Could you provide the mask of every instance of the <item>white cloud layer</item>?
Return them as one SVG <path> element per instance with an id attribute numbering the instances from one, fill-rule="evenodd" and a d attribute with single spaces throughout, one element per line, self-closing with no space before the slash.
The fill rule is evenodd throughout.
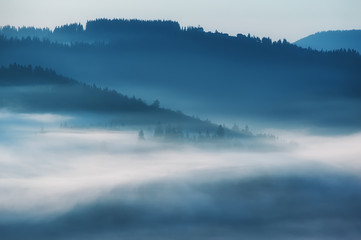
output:
<path id="1" fill-rule="evenodd" d="M 103 193 L 120 186 L 138 185 L 160 180 L 167 181 L 173 179 L 191 179 L 195 181 L 211 181 L 274 174 L 281 176 L 286 175 L 292 172 L 302 174 L 314 173 L 318 171 L 334 171 L 360 177 L 361 169 L 361 150 L 358 146 L 361 141 L 361 133 L 348 136 L 318 136 L 287 134 L 278 143 L 293 142 L 296 147 L 272 151 L 254 151 L 243 149 L 225 148 L 215 149 L 199 148 L 188 145 L 165 145 L 150 141 L 144 143 L 137 141 L 137 132 L 127 132 L 96 130 L 76 130 L 51 128 L 40 131 L 40 128 L 32 125 L 28 129 L 11 127 L 7 130 L 3 127 L 3 135 L 0 140 L 0 211 L 12 212 L 21 214 L 25 212 L 31 215 L 36 215 L 67 210 L 79 203 L 90 202 L 100 197 Z M 14 115 L 13 118 L 26 118 L 28 122 L 38 121 L 39 126 L 44 122 L 55 124 L 66 117 L 42 115 Z M 11 116 L 2 114 L 1 119 Z"/>

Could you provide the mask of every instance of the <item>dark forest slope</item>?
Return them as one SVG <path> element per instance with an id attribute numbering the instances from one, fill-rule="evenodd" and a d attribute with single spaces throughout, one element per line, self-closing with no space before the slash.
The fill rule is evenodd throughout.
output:
<path id="1" fill-rule="evenodd" d="M 92 113 L 112 120 L 114 124 L 125 124 L 129 126 L 143 125 L 144 126 L 154 126 L 158 123 L 166 124 L 170 124 L 174 126 L 181 126 L 188 130 L 198 131 L 208 129 L 211 131 L 215 130 L 217 126 L 205 121 L 189 117 L 181 113 L 161 108 L 155 104 L 151 105 L 147 105 L 140 99 L 130 98 L 113 90 L 103 89 L 85 84 L 80 83 L 76 81 L 57 74 L 51 70 L 38 67 L 24 66 L 13 64 L 6 68 L 0 68 L 0 109 L 6 109 L 10 111 L 30 113 L 65 113 L 75 115 Z"/>

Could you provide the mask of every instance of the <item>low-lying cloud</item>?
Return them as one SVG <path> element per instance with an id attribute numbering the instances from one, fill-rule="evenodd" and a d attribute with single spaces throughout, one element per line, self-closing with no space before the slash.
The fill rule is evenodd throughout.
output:
<path id="1" fill-rule="evenodd" d="M 95 129 L 89 130 L 62 129 L 55 127 L 60 118 L 48 115 L 45 129 L 40 128 L 44 123 L 44 116 L 25 116 L 30 123 L 26 128 L 23 121 L 18 129 L 14 123 L 8 128 L 2 123 L 0 141 L 0 235 L 6 239 L 193 239 L 358 239 L 361 234 L 361 195 L 360 162 L 361 150 L 357 147 L 361 139 L 361 134 L 342 136 L 315 136 L 296 133 L 279 133 L 280 139 L 275 144 L 292 147 L 263 151 L 232 148 L 198 147 L 187 144 L 171 146 L 149 140 L 144 142 L 137 140 L 137 132 L 111 131 Z M 10 116 L 2 117 L 9 120 Z"/>

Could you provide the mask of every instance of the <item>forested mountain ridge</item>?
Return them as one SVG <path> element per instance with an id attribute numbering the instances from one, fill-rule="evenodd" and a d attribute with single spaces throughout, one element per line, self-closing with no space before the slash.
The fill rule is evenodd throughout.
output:
<path id="1" fill-rule="evenodd" d="M 52 33 L 55 39 L 45 40 L 39 36 L 35 38 L 13 38 L 9 35 L 0 38 L 0 66 L 16 62 L 26 65 L 38 65 L 54 69 L 60 73 L 80 81 L 120 90 L 129 95 L 138 95 L 148 100 L 159 99 L 169 107 L 179 109 L 201 116 L 246 117 L 273 122 L 299 123 L 311 125 L 356 126 L 360 125 L 361 111 L 361 56 L 355 51 L 342 50 L 329 52 L 322 52 L 298 47 L 285 41 L 272 42 L 268 37 L 262 39 L 240 34 L 236 37 L 217 32 L 206 32 L 201 28 L 181 28 L 178 23 L 167 21 L 109 20 L 102 19 L 88 22 L 85 29 L 80 25 L 68 25 L 58 28 Z M 55 38 L 60 32 L 64 38 Z"/>
<path id="2" fill-rule="evenodd" d="M 235 124 L 232 129 L 222 125 L 217 125 L 207 120 L 202 120 L 197 117 L 191 117 L 179 111 L 175 111 L 161 107 L 160 103 L 157 99 L 151 104 L 146 104 L 142 99 L 133 97 L 131 98 L 116 91 L 107 88 L 103 89 L 93 85 L 91 86 L 63 76 L 50 69 L 45 69 L 39 66 L 23 66 L 15 63 L 8 66 L 0 68 L 0 109 L 17 113 L 46 113 L 65 114 L 76 118 L 80 117 L 80 121 L 75 121 L 78 127 L 95 126 L 111 128 L 127 127 L 127 129 L 142 128 L 149 130 L 155 128 L 154 133 L 154 137 L 160 139 L 164 138 L 170 140 L 180 140 L 185 139 L 189 140 L 206 141 L 213 139 L 225 138 L 232 139 L 237 138 L 272 139 L 275 137 L 271 135 L 260 134 L 254 135 L 247 126 L 242 130 Z M 87 116 L 91 116 L 90 120 Z M 68 125 L 64 123 L 62 126 Z"/>
<path id="3" fill-rule="evenodd" d="M 266 37 L 260 38 L 249 35 L 238 34 L 237 36 L 231 36 L 227 34 L 218 32 L 205 32 L 202 27 L 180 27 L 179 23 L 172 21 L 164 21 L 160 20 L 152 21 L 117 19 L 99 19 L 88 21 L 85 28 L 80 24 L 69 24 L 57 27 L 53 31 L 47 28 L 23 27 L 16 28 L 11 26 L 6 26 L 0 27 L 0 34 L 7 39 L 15 39 L 27 41 L 32 39 L 37 40 L 49 41 L 55 43 L 65 43 L 68 45 L 76 45 L 80 43 L 94 43 L 99 45 L 109 43 L 116 45 L 123 44 L 129 44 L 134 40 L 136 45 L 143 41 L 143 47 L 148 47 L 158 41 L 161 48 L 171 47 L 168 45 L 161 45 L 160 43 L 173 41 L 174 47 L 178 47 L 192 43 L 196 45 L 189 49 L 193 51 L 209 50 L 210 46 L 217 50 L 231 50 L 235 56 L 240 53 L 244 54 L 250 53 L 252 56 L 258 52 L 262 52 L 264 56 L 269 55 L 283 57 L 279 53 L 297 53 L 304 56 L 316 56 L 323 55 L 326 59 L 333 55 L 347 55 L 358 54 L 352 51 L 334 51 L 334 53 L 317 53 L 308 49 L 302 49 L 284 40 L 273 41 Z M 229 57 L 230 52 L 225 53 Z"/>
<path id="4" fill-rule="evenodd" d="M 102 89 L 94 85 L 92 86 L 80 83 L 72 79 L 59 75 L 55 71 L 40 67 L 24 66 L 16 64 L 12 64 L 7 67 L 0 67 L 0 108 L 10 111 L 30 113 L 61 113 L 76 114 L 88 113 L 99 114 L 103 116 L 109 115 L 112 119 L 119 120 L 119 124 L 125 124 L 129 126 L 144 125 L 152 126 L 158 123 L 182 126 L 189 130 L 197 129 L 202 130 L 206 129 L 215 130 L 217 126 L 207 121 L 203 121 L 187 116 L 183 113 L 161 108 L 158 100 L 150 105 L 146 104 L 143 100 L 134 97 L 130 98 L 117 92 L 114 90 Z M 118 122 L 113 120 L 113 125 Z"/>
<path id="5" fill-rule="evenodd" d="M 33 68 L 31 65 L 27 66 L 23 66 L 16 64 L 12 64 L 7 67 L 0 68 L 0 77 L 1 97 L 3 105 L 0 107 L 10 108 L 10 110 L 29 111 L 68 111 L 72 110 L 77 111 L 94 111 L 107 112 L 118 111 L 125 112 L 148 111 L 153 110 L 140 99 L 131 99 L 113 90 L 103 89 L 93 86 L 82 84 L 76 81 L 62 76 L 55 73 L 55 71 L 37 66 Z"/>
<path id="6" fill-rule="evenodd" d="M 165 35 L 177 34 L 181 31 L 181 27 L 177 22 L 160 20 L 154 21 L 131 20 L 119 19 L 115 19 L 111 20 L 107 19 L 96 19 L 98 20 L 88 21 L 85 27 L 81 24 L 74 23 L 56 27 L 53 31 L 48 28 L 22 27 L 17 28 L 10 26 L 5 26 L 0 28 L 0 34 L 1 34 L 10 38 L 37 38 L 41 40 L 48 40 L 61 43 L 82 42 L 94 43 L 95 42 L 105 42 L 114 41 L 135 35 L 152 35 L 156 34 Z"/>

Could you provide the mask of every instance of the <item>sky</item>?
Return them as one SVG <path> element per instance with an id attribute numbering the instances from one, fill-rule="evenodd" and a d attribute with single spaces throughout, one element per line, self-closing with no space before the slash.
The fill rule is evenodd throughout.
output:
<path id="1" fill-rule="evenodd" d="M 31 0 L 0 0 L 0 26 L 9 25 L 19 26 L 54 27 L 60 25 L 77 22 L 85 24 L 87 20 L 102 18 L 148 19 L 162 19 L 178 21 L 183 26 L 202 26 L 207 31 L 216 31 L 224 32 L 234 35 L 238 33 L 255 35 L 261 37 L 270 37 L 274 40 L 286 38 L 290 43 L 318 31 L 335 30 L 361 29 L 361 1 L 357 0 L 100 0 Z"/>

